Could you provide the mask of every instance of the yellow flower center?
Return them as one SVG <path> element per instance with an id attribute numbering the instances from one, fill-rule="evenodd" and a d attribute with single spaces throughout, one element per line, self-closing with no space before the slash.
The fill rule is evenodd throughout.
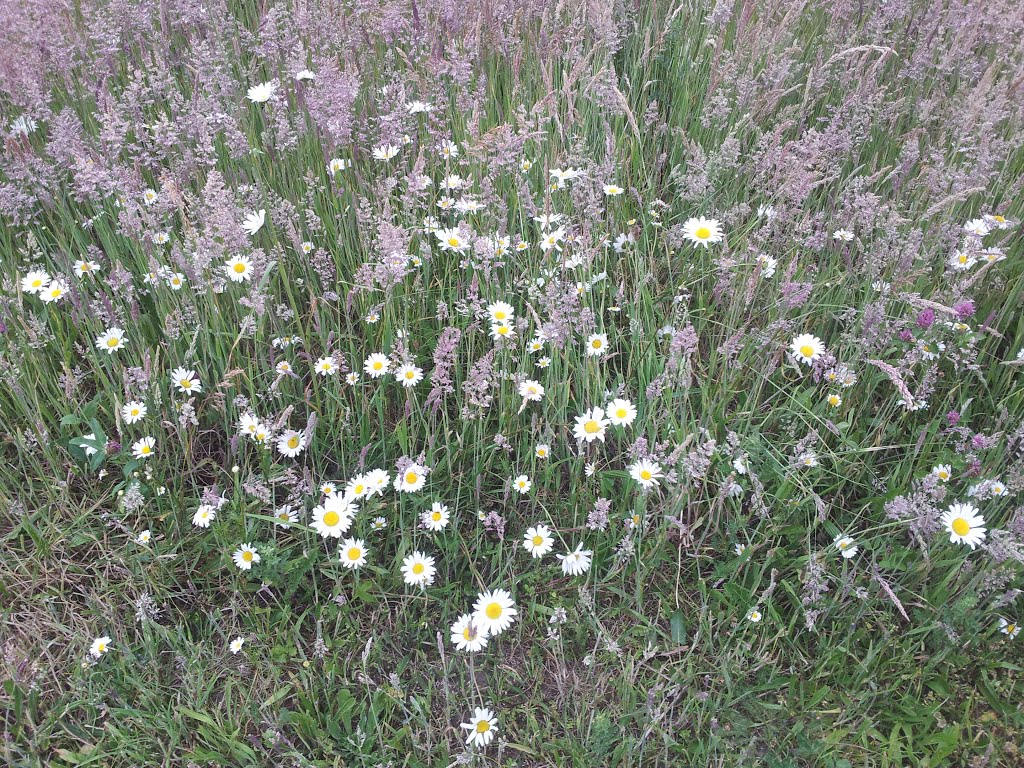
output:
<path id="1" fill-rule="evenodd" d="M 440 512 L 434 511 L 431 516 L 432 520 L 436 522 L 441 520 L 442 516 Z"/>
<path id="2" fill-rule="evenodd" d="M 645 469 L 640 472 L 640 477 L 644 480 L 649 480 L 652 478 L 652 474 L 650 470 Z"/>
<path id="3" fill-rule="evenodd" d="M 383 367 L 383 363 L 379 361 L 374 361 L 373 366 L 374 370 L 381 370 Z"/>
<path id="4" fill-rule="evenodd" d="M 415 563 L 412 567 L 412 573 L 418 575 L 422 574 L 425 569 L 423 563 Z"/>
<path id="5" fill-rule="evenodd" d="M 486 612 L 487 617 L 493 620 L 499 618 L 502 614 L 502 609 L 501 605 L 496 602 L 491 602 L 487 607 L 485 612 Z"/>
<path id="6" fill-rule="evenodd" d="M 415 372 L 411 370 L 405 372 L 405 378 L 410 380 L 414 378 L 415 376 Z"/>
<path id="7" fill-rule="evenodd" d="M 621 419 L 627 418 L 628 411 L 624 408 L 619 408 L 616 412 L 616 416 Z"/>
<path id="8" fill-rule="evenodd" d="M 463 630 L 462 635 L 465 640 L 469 641 L 475 638 L 475 633 L 471 629 L 469 625 Z"/>
<path id="9" fill-rule="evenodd" d="M 504 320 L 507 314 L 503 311 L 499 310 L 497 311 L 496 311 L 494 316 L 496 320 Z"/>
<path id="10" fill-rule="evenodd" d="M 460 243 L 459 239 L 455 237 L 450 237 L 447 242 L 450 246 L 454 247 L 458 247 Z"/>
<path id="11" fill-rule="evenodd" d="M 244 263 L 236 263 L 233 267 L 234 271 L 239 274 L 244 273 L 246 268 Z"/>
<path id="12" fill-rule="evenodd" d="M 247 562 L 251 562 L 253 559 L 253 553 L 249 551 L 242 552 L 242 557 L 243 561 Z"/>
<path id="13" fill-rule="evenodd" d="M 966 519 L 961 517 L 953 520 L 951 525 L 953 532 L 959 536 L 964 536 L 968 534 L 970 530 L 970 526 Z"/>
<path id="14" fill-rule="evenodd" d="M 809 358 L 813 356 L 814 352 L 814 348 L 808 344 L 803 344 L 799 349 L 800 354 L 805 358 Z"/>
<path id="15" fill-rule="evenodd" d="M 597 434 L 600 430 L 600 425 L 597 420 L 591 419 L 585 423 L 584 427 L 584 431 L 588 434 Z"/>
<path id="16" fill-rule="evenodd" d="M 416 483 L 418 479 L 418 475 L 414 472 L 409 471 L 405 476 L 405 480 L 407 484 L 412 485 Z"/>
<path id="17" fill-rule="evenodd" d="M 181 387 L 187 389 L 191 388 L 193 382 L 189 379 L 182 379 L 179 383 Z"/>
<path id="18" fill-rule="evenodd" d="M 117 347 L 119 343 L 119 338 L 113 337 L 107 340 L 106 345 L 111 348 Z"/>
<path id="19" fill-rule="evenodd" d="M 490 723 L 486 720 L 480 720 L 476 726 L 476 733 L 484 733 L 490 730 Z"/>
<path id="20" fill-rule="evenodd" d="M 594 339 L 591 343 L 592 347 L 595 349 L 600 349 L 602 345 L 602 343 L 600 339 Z"/>
<path id="21" fill-rule="evenodd" d="M 941 470 L 938 474 L 939 478 L 944 480 L 948 479 L 949 475 L 949 473 L 944 470 Z"/>
<path id="22" fill-rule="evenodd" d="M 337 512 L 331 511 L 327 511 L 323 518 L 323 523 L 327 526 L 332 527 L 337 525 L 340 521 L 340 517 Z"/>
<path id="23" fill-rule="evenodd" d="M 543 543 L 543 537 L 539 535 L 535 535 L 532 540 L 533 545 L 537 547 L 541 546 Z"/>
<path id="24" fill-rule="evenodd" d="M 141 451 L 144 454 L 148 454 L 152 451 L 151 450 L 150 446 L 146 445 L 142 446 Z"/>
<path id="25" fill-rule="evenodd" d="M 348 550 L 347 556 L 350 561 L 356 561 L 360 559 L 362 553 L 360 548 L 356 547 L 353 547 Z"/>
<path id="26" fill-rule="evenodd" d="M 293 436 L 288 439 L 287 444 L 289 448 L 294 449 L 298 447 L 300 441 L 298 436 Z"/>
<path id="27" fill-rule="evenodd" d="M 101 654 L 102 653 L 106 651 L 106 645 L 105 643 L 101 643 L 99 644 L 98 645 L 98 650 Z"/>
<path id="28" fill-rule="evenodd" d="M 362 495 L 366 489 L 365 485 L 361 484 L 354 485 L 354 493 L 357 495 Z"/>
<path id="29" fill-rule="evenodd" d="M 695 235 L 698 239 L 703 240 L 710 238 L 711 234 L 711 230 L 707 227 L 703 227 L 696 228 Z"/>

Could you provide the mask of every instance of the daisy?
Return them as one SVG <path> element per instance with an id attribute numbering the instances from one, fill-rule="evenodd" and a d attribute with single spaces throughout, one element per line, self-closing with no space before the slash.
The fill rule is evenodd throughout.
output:
<path id="1" fill-rule="evenodd" d="M 265 103 L 272 98 L 277 89 L 277 84 L 273 82 L 266 82 L 250 87 L 247 91 L 247 98 L 254 103 Z"/>
<path id="2" fill-rule="evenodd" d="M 399 147 L 391 144 L 385 144 L 377 147 L 373 149 L 372 154 L 373 158 L 378 161 L 386 162 L 396 157 L 399 151 Z"/>
<path id="3" fill-rule="evenodd" d="M 37 295 L 44 291 L 51 279 L 45 271 L 35 270 L 26 274 L 21 281 L 21 290 L 26 293 Z"/>
<path id="4" fill-rule="evenodd" d="M 136 538 L 136 542 L 141 545 L 148 545 L 150 542 L 152 537 L 150 529 L 147 529 L 140 532 Z"/>
<path id="5" fill-rule="evenodd" d="M 365 474 L 360 474 L 349 480 L 345 488 L 345 495 L 352 499 L 360 499 L 366 497 L 372 491 L 370 482 Z"/>
<path id="6" fill-rule="evenodd" d="M 449 140 L 445 140 L 439 147 L 439 154 L 446 159 L 453 159 L 459 156 L 460 152 L 458 144 Z"/>
<path id="7" fill-rule="evenodd" d="M 829 406 L 836 408 L 842 405 L 842 398 L 839 394 L 835 393 L 831 393 L 827 396 L 826 400 Z"/>
<path id="8" fill-rule="evenodd" d="M 971 220 L 964 225 L 964 230 L 969 233 L 978 237 L 983 237 L 991 232 L 990 228 L 987 222 L 982 218 Z"/>
<path id="9" fill-rule="evenodd" d="M 229 642 L 229 651 L 233 654 L 238 654 L 241 650 L 245 641 L 243 637 L 238 637 Z"/>
<path id="10" fill-rule="evenodd" d="M 351 166 L 351 161 L 339 158 L 334 158 L 327 164 L 327 170 L 332 177 L 337 173 Z"/>
<path id="11" fill-rule="evenodd" d="M 796 336 L 792 341 L 790 347 L 791 354 L 795 360 L 801 363 L 810 364 L 825 354 L 825 346 L 819 338 L 807 333 Z"/>
<path id="12" fill-rule="evenodd" d="M 543 444 L 538 444 L 535 448 L 535 454 L 536 458 L 541 459 L 547 459 L 550 454 L 550 445 L 541 443 Z"/>
<path id="13" fill-rule="evenodd" d="M 487 630 L 474 622 L 471 614 L 463 614 L 451 625 L 450 632 L 451 642 L 456 646 L 457 650 L 475 653 L 487 646 Z"/>
<path id="14" fill-rule="evenodd" d="M 147 407 L 144 403 L 136 401 L 130 401 L 123 406 L 121 410 L 122 419 L 129 424 L 135 424 L 144 418 L 147 413 Z"/>
<path id="15" fill-rule="evenodd" d="M 143 194 L 143 202 L 147 207 L 153 205 L 158 199 L 158 194 L 155 190 L 151 189 L 146 189 Z"/>
<path id="16" fill-rule="evenodd" d="M 225 263 L 224 268 L 225 273 L 229 280 L 236 283 L 248 281 L 251 278 L 253 270 L 251 259 L 247 256 L 235 256 Z"/>
<path id="17" fill-rule="evenodd" d="M 68 291 L 66 284 L 59 280 L 55 280 L 47 285 L 37 294 L 44 303 L 55 303 L 61 300 Z"/>
<path id="18" fill-rule="evenodd" d="M 757 256 L 755 260 L 760 267 L 760 276 L 764 278 L 770 278 L 774 276 L 777 266 L 777 259 L 766 254 L 761 253 Z"/>
<path id="19" fill-rule="evenodd" d="M 614 184 L 603 185 L 603 191 L 606 196 L 618 196 L 623 194 L 624 189 Z"/>
<path id="20" fill-rule="evenodd" d="M 172 273 L 167 276 L 167 285 L 174 291 L 180 290 L 182 288 L 186 281 L 185 275 L 181 273 Z"/>
<path id="21" fill-rule="evenodd" d="M 424 376 L 422 369 L 412 364 L 405 364 L 396 369 L 395 376 L 405 388 L 412 388 L 423 380 Z"/>
<path id="22" fill-rule="evenodd" d="M 432 105 L 422 101 L 411 101 L 406 104 L 406 110 L 411 115 L 413 114 L 426 113 L 432 110 Z"/>
<path id="23" fill-rule="evenodd" d="M 381 377 L 389 371 L 391 363 L 387 356 L 381 353 L 373 353 L 364 361 L 363 369 L 371 378 L 376 379 Z"/>
<path id="24" fill-rule="evenodd" d="M 351 527 L 357 507 L 345 497 L 335 494 L 326 498 L 322 504 L 313 508 L 310 527 L 324 538 L 339 538 Z"/>
<path id="25" fill-rule="evenodd" d="M 402 572 L 405 583 L 411 586 L 419 586 L 424 587 L 433 584 L 436 572 L 433 557 L 429 557 L 418 551 L 414 552 L 403 560 Z"/>
<path id="26" fill-rule="evenodd" d="M 604 443 L 605 432 L 611 421 L 605 418 L 605 412 L 600 408 L 596 407 L 575 418 L 575 424 L 573 432 L 574 436 L 577 440 L 589 443 L 598 440 Z"/>
<path id="27" fill-rule="evenodd" d="M 475 708 L 469 722 L 461 724 L 461 728 L 467 730 L 466 744 L 470 746 L 485 747 L 493 740 L 497 731 L 498 716 L 490 710 L 485 708 Z"/>
<path id="28" fill-rule="evenodd" d="M 298 523 L 298 512 L 289 505 L 281 506 L 275 513 L 274 518 L 275 525 L 285 530 L 289 530 L 292 524 Z"/>
<path id="29" fill-rule="evenodd" d="M 990 482 L 989 491 L 993 497 L 1000 497 L 1009 495 L 1009 492 L 1005 485 L 999 480 L 997 479 Z"/>
<path id="30" fill-rule="evenodd" d="M 251 543 L 244 543 L 233 553 L 232 558 L 235 565 L 240 569 L 244 571 L 250 571 L 253 565 L 260 562 L 260 555 Z"/>
<path id="31" fill-rule="evenodd" d="M 515 477 L 512 481 L 512 486 L 519 494 L 526 494 L 532 489 L 532 482 L 526 474 Z"/>
<path id="32" fill-rule="evenodd" d="M 277 449 L 282 455 L 292 458 L 298 456 L 304 449 L 306 445 L 306 438 L 304 432 L 300 432 L 295 430 L 285 430 L 279 437 L 277 443 Z"/>
<path id="33" fill-rule="evenodd" d="M 684 224 L 683 236 L 694 243 L 706 246 L 712 243 L 718 243 L 724 239 L 719 220 L 697 217 L 688 219 Z"/>
<path id="34" fill-rule="evenodd" d="M 539 402 L 543 397 L 545 393 L 545 388 L 537 381 L 527 379 L 519 384 L 518 389 L 519 395 L 526 401 Z"/>
<path id="35" fill-rule="evenodd" d="M 89 260 L 77 260 L 74 264 L 74 268 L 76 273 L 80 278 L 84 278 L 88 274 L 95 272 L 99 270 L 99 265 L 97 262 Z"/>
<path id="36" fill-rule="evenodd" d="M 192 522 L 195 527 L 208 528 L 212 522 L 216 517 L 217 511 L 213 505 L 207 504 L 201 504 L 193 515 Z"/>
<path id="37" fill-rule="evenodd" d="M 94 639 L 90 647 L 89 652 L 92 657 L 98 659 L 110 650 L 112 643 L 111 637 L 105 636 L 101 636 Z"/>
<path id="38" fill-rule="evenodd" d="M 387 518 L 379 516 L 374 518 L 370 525 L 372 530 L 377 531 L 385 530 L 387 527 Z"/>
<path id="39" fill-rule="evenodd" d="M 524 536 L 523 547 L 530 553 L 533 558 L 537 559 L 541 558 L 552 550 L 554 542 L 550 529 L 546 526 L 542 524 L 528 528 Z"/>
<path id="40" fill-rule="evenodd" d="M 514 316 L 515 312 L 514 308 L 510 304 L 500 301 L 489 304 L 486 310 L 487 314 L 493 323 L 499 323 L 511 320 Z"/>
<path id="41" fill-rule="evenodd" d="M 353 386 L 359 383 L 359 374 L 353 371 L 347 374 L 345 378 L 346 384 Z"/>
<path id="42" fill-rule="evenodd" d="M 299 71 L 294 75 L 296 80 L 301 82 L 310 81 L 314 81 L 316 78 L 316 74 L 308 69 L 303 69 Z"/>
<path id="43" fill-rule="evenodd" d="M 583 549 L 583 545 L 581 542 L 574 551 L 570 551 L 565 554 L 556 554 L 556 556 L 561 562 L 561 567 L 564 574 L 571 575 L 579 575 L 588 571 L 591 565 L 592 559 L 592 551 Z"/>
<path id="44" fill-rule="evenodd" d="M 608 418 L 613 425 L 620 426 L 628 426 L 632 424 L 636 417 L 637 413 L 636 407 L 628 399 L 614 399 L 607 407 L 607 414 Z"/>
<path id="45" fill-rule="evenodd" d="M 663 477 L 662 469 L 659 463 L 646 459 L 641 459 L 628 467 L 628 469 L 631 477 L 645 489 L 650 489 L 656 487 L 660 478 Z"/>
<path id="46" fill-rule="evenodd" d="M 427 472 L 426 468 L 416 463 L 412 463 L 403 471 L 395 477 L 394 484 L 395 489 L 400 492 L 414 492 L 420 490 L 425 484 L 425 480 Z"/>
<path id="47" fill-rule="evenodd" d="M 949 534 L 951 543 L 962 544 L 966 543 L 973 549 L 986 538 L 985 522 L 974 505 L 955 503 L 939 518 Z"/>
<path id="48" fill-rule="evenodd" d="M 282 360 L 276 364 L 275 371 L 280 375 L 286 375 L 292 373 L 292 368 L 290 363 L 286 360 Z"/>
<path id="49" fill-rule="evenodd" d="M 143 459 L 148 458 L 154 454 L 156 442 L 154 437 L 150 436 L 146 436 L 132 444 L 132 453 L 135 458 Z"/>
<path id="50" fill-rule="evenodd" d="M 366 476 L 370 489 L 367 494 L 367 498 L 383 493 L 390 483 L 390 475 L 386 470 L 380 469 L 372 469 Z"/>
<path id="51" fill-rule="evenodd" d="M 512 325 L 506 322 L 501 323 L 495 323 L 491 325 L 490 336 L 496 341 L 503 339 L 510 339 L 515 337 L 516 333 Z"/>
<path id="52" fill-rule="evenodd" d="M 1014 639 L 1020 631 L 1020 626 L 1015 622 L 1011 622 L 1001 617 L 999 620 L 999 624 L 1000 632 L 1007 635 L 1009 639 Z"/>
<path id="53" fill-rule="evenodd" d="M 838 241 L 849 242 L 854 239 L 854 232 L 841 228 L 833 231 L 833 238 Z"/>
<path id="54" fill-rule="evenodd" d="M 161 245 L 165 244 L 169 242 L 170 238 L 169 234 L 166 232 L 157 232 L 153 237 L 153 242 L 156 244 Z"/>
<path id="55" fill-rule="evenodd" d="M 804 467 L 817 467 L 819 463 L 815 453 L 812 451 L 806 451 L 797 456 L 797 462 Z"/>
<path id="56" fill-rule="evenodd" d="M 111 356 L 116 351 L 122 348 L 126 342 L 123 329 L 115 327 L 108 328 L 108 329 L 96 339 L 95 344 L 99 350 L 108 352 Z"/>
<path id="57" fill-rule="evenodd" d="M 441 249 L 445 251 L 454 251 L 460 253 L 466 250 L 470 244 L 467 239 L 463 237 L 458 228 L 439 229 L 435 234 L 439 242 Z"/>
<path id="58" fill-rule="evenodd" d="M 936 466 L 931 470 L 931 474 L 943 482 L 948 482 L 951 478 L 952 474 L 950 465 L 946 464 L 941 464 Z"/>
<path id="59" fill-rule="evenodd" d="M 339 550 L 339 554 L 342 564 L 346 569 L 357 570 L 366 564 L 367 560 L 366 556 L 368 552 L 364 541 L 360 539 L 348 538 L 341 543 Z"/>
<path id="60" fill-rule="evenodd" d="M 338 367 L 333 357 L 321 357 L 315 364 L 315 372 L 323 377 L 335 375 L 338 371 Z"/>
<path id="61" fill-rule="evenodd" d="M 421 515 L 421 522 L 424 527 L 433 532 L 438 532 L 446 528 L 450 520 L 449 510 L 447 506 L 438 502 L 434 502 L 430 510 L 424 511 Z"/>
<path id="62" fill-rule="evenodd" d="M 173 370 L 170 375 L 171 381 L 178 390 L 180 392 L 187 394 L 197 393 L 202 391 L 201 383 L 194 370 L 186 369 L 180 367 Z"/>
<path id="63" fill-rule="evenodd" d="M 588 337 L 586 344 L 586 352 L 587 356 L 595 357 L 603 355 L 606 351 L 608 343 L 608 338 L 606 334 L 594 334 Z"/>
<path id="64" fill-rule="evenodd" d="M 948 262 L 954 271 L 965 271 L 971 268 L 977 263 L 977 259 L 973 256 L 958 250 L 950 258 Z"/>
<path id="65" fill-rule="evenodd" d="M 498 636 L 512 625 L 518 612 L 510 593 L 502 589 L 486 591 L 479 595 L 474 605 L 473 618 L 481 627 L 487 631 L 489 636 Z"/>
<path id="66" fill-rule="evenodd" d="M 550 232 L 541 232 L 540 246 L 542 251 L 546 252 L 553 249 L 557 251 L 561 251 L 561 244 L 565 237 L 566 232 L 564 226 Z"/>
<path id="67" fill-rule="evenodd" d="M 266 209 L 261 209 L 257 211 L 250 212 L 243 221 L 242 226 L 250 236 L 253 236 L 264 226 L 266 218 Z"/>
<path id="68" fill-rule="evenodd" d="M 843 535 L 837 535 L 834 540 L 833 543 L 839 551 L 844 559 L 849 559 L 855 556 L 858 551 L 858 546 L 851 537 Z"/>
<path id="69" fill-rule="evenodd" d="M 758 623 L 763 620 L 763 616 L 758 607 L 753 607 L 746 612 L 745 618 L 749 621 L 753 623 Z"/>

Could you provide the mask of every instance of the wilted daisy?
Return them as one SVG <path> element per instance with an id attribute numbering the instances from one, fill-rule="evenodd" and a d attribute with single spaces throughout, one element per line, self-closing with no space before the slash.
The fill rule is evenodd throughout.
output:
<path id="1" fill-rule="evenodd" d="M 575 550 L 567 552 L 566 554 L 556 554 L 556 556 L 561 562 L 561 568 L 563 572 L 568 575 L 579 575 L 587 572 L 591 566 L 592 558 L 592 551 L 583 549 L 583 545 L 581 542 Z"/>
<path id="2" fill-rule="evenodd" d="M 463 614 L 451 625 L 450 632 L 451 641 L 458 650 L 474 653 L 479 651 L 486 647 L 488 634 L 486 628 L 474 622 L 472 614 Z"/>
<path id="3" fill-rule="evenodd" d="M 333 494 L 324 499 L 323 503 L 313 508 L 310 527 L 325 538 L 340 538 L 350 527 L 358 508 L 347 498 L 337 494 Z"/>
<path id="4" fill-rule="evenodd" d="M 746 614 L 745 618 L 752 623 L 758 623 L 763 620 L 763 616 L 759 608 L 755 606 L 749 609 Z"/>
<path id="5" fill-rule="evenodd" d="M 796 336 L 790 344 L 790 350 L 793 357 L 798 362 L 810 365 L 814 361 L 820 358 L 825 352 L 825 346 L 819 338 L 807 333 Z"/>
<path id="6" fill-rule="evenodd" d="M 235 565 L 240 569 L 246 571 L 251 570 L 252 566 L 260 562 L 260 555 L 251 543 L 244 543 L 233 553 L 232 558 Z"/>
<path id="7" fill-rule="evenodd" d="M 512 481 L 512 486 L 515 491 L 521 494 L 528 493 L 532 487 L 532 482 L 528 475 L 523 474 L 515 477 Z"/>
<path id="8" fill-rule="evenodd" d="M 396 379 L 406 388 L 412 388 L 424 379 L 423 369 L 411 364 L 403 364 L 396 369 L 395 374 Z"/>
<path id="9" fill-rule="evenodd" d="M 448 507 L 442 503 L 434 502 L 429 510 L 425 510 L 420 517 L 422 525 L 429 530 L 434 532 L 438 532 L 444 529 L 448 525 L 450 518 Z"/>
<path id="10" fill-rule="evenodd" d="M 332 177 L 337 173 L 351 166 L 351 162 L 352 161 L 340 158 L 334 158 L 327 164 L 327 170 Z"/>
<path id="11" fill-rule="evenodd" d="M 244 637 L 238 637 L 229 642 L 229 651 L 233 654 L 238 654 L 241 650 L 245 641 Z"/>
<path id="12" fill-rule="evenodd" d="M 306 437 L 304 432 L 289 429 L 284 431 L 277 439 L 277 450 L 286 457 L 293 458 L 299 455 L 304 449 L 306 445 Z"/>
<path id="13" fill-rule="evenodd" d="M 576 417 L 573 433 L 577 440 L 589 443 L 595 440 L 604 441 L 606 428 L 610 425 L 610 420 L 606 419 L 603 409 L 595 407 Z"/>
<path id="14" fill-rule="evenodd" d="M 606 412 L 609 420 L 613 425 L 620 426 L 628 426 L 632 424 L 636 417 L 637 413 L 636 407 L 627 399 L 617 398 L 608 404 Z"/>
<path id="15" fill-rule="evenodd" d="M 124 329 L 116 327 L 110 327 L 94 341 L 96 346 L 99 350 L 112 354 L 122 348 L 126 342 Z"/>
<path id="16" fill-rule="evenodd" d="M 849 559 L 855 556 L 858 551 L 858 546 L 851 537 L 843 535 L 837 535 L 834 540 L 833 543 L 839 551 L 844 559 Z"/>
<path id="17" fill-rule="evenodd" d="M 254 103 L 264 103 L 270 100 L 277 90 L 277 84 L 271 81 L 263 83 L 250 87 L 247 91 L 247 98 Z"/>
<path id="18" fill-rule="evenodd" d="M 372 152 L 373 158 L 378 161 L 385 162 L 390 160 L 397 156 L 399 152 L 399 147 L 391 144 L 386 144 L 374 148 Z"/>
<path id="19" fill-rule="evenodd" d="M 964 226 L 965 231 L 977 237 L 983 237 L 989 234 L 991 230 L 987 222 L 982 218 L 969 220 Z"/>
<path id="20" fill-rule="evenodd" d="M 586 355 L 593 357 L 600 356 L 606 353 L 608 344 L 608 339 L 606 334 L 594 334 L 589 336 L 586 342 Z"/>
<path id="21" fill-rule="evenodd" d="M 761 253 L 757 256 L 755 260 L 760 267 L 760 275 L 764 278 L 770 278 L 774 276 L 777 266 L 777 259 L 766 254 Z"/>
<path id="22" fill-rule="evenodd" d="M 247 281 L 251 278 L 253 270 L 251 259 L 247 256 L 235 256 L 226 262 L 224 266 L 225 275 L 233 282 L 242 282 Z"/>
<path id="23" fill-rule="evenodd" d="M 106 636 L 101 636 L 94 639 L 91 644 L 89 651 L 89 654 L 94 658 L 98 659 L 110 650 L 112 645 L 112 641 L 110 637 Z"/>
<path id="24" fill-rule="evenodd" d="M 411 586 L 428 586 L 433 584 L 436 572 L 433 557 L 429 557 L 418 551 L 414 552 L 403 560 L 402 571 L 405 583 Z"/>
<path id="25" fill-rule="evenodd" d="M 197 527 L 208 528 L 216 517 L 217 511 L 215 506 L 208 504 L 200 504 L 193 516 L 192 523 Z"/>
<path id="26" fill-rule="evenodd" d="M 502 589 L 498 589 L 491 591 L 486 591 L 480 594 L 474 604 L 473 611 L 474 620 L 487 630 L 489 636 L 496 636 L 510 627 L 513 623 L 518 612 L 510 593 Z"/>
<path id="27" fill-rule="evenodd" d="M 719 220 L 694 217 L 689 219 L 684 223 L 683 236 L 687 239 L 696 244 L 707 246 L 712 243 L 722 242 L 723 236 Z"/>
<path id="28" fill-rule="evenodd" d="M 250 212 L 243 221 L 242 226 L 249 235 L 253 236 L 264 226 L 266 218 L 266 209 L 261 209 L 257 211 Z"/>
<path id="29" fill-rule="evenodd" d="M 427 472 L 426 468 L 416 463 L 412 463 L 403 471 L 396 476 L 394 482 L 395 489 L 400 492 L 414 492 L 420 490 L 424 485 Z"/>
<path id="30" fill-rule="evenodd" d="M 539 524 L 528 529 L 524 535 L 523 546 L 530 553 L 533 558 L 540 558 L 551 551 L 553 547 L 554 541 L 549 528 L 543 524 Z"/>
<path id="31" fill-rule="evenodd" d="M 951 466 L 947 464 L 941 464 L 936 466 L 931 470 L 931 474 L 942 482 L 948 482 L 951 478 L 952 475 Z"/>
<path id="32" fill-rule="evenodd" d="M 387 356 L 381 353 L 373 353 L 365 361 L 363 366 L 364 370 L 371 378 L 376 379 L 384 375 L 389 371 L 391 363 Z"/>
<path id="33" fill-rule="evenodd" d="M 999 626 L 1000 632 L 1007 635 L 1009 639 L 1014 639 L 1020 631 L 1020 626 L 1015 622 L 1008 621 L 1004 618 L 1000 617 L 999 622 Z"/>
<path id="34" fill-rule="evenodd" d="M 341 543 L 339 550 L 339 557 L 342 564 L 346 569 L 356 570 L 366 564 L 368 552 L 364 541 L 360 539 L 348 538 Z"/>
<path id="35" fill-rule="evenodd" d="M 132 453 L 135 458 L 143 459 L 148 458 L 155 453 L 156 439 L 151 436 L 146 436 L 132 444 Z"/>
<path id="36" fill-rule="evenodd" d="M 194 394 L 202 391 L 201 383 L 195 371 L 179 367 L 173 370 L 170 375 L 172 383 L 180 392 L 187 394 Z"/>
<path id="37" fill-rule="evenodd" d="M 123 420 L 128 424 L 134 424 L 142 420 L 147 415 L 147 407 L 144 403 L 136 401 L 130 401 L 121 407 L 121 415 Z"/>
<path id="38" fill-rule="evenodd" d="M 962 544 L 967 543 L 973 551 L 986 537 L 985 521 L 979 513 L 977 508 L 969 504 L 953 503 L 940 519 L 950 536 L 950 543 Z"/>
<path id="39" fill-rule="evenodd" d="M 659 479 L 663 476 L 662 469 L 659 463 L 648 459 L 640 459 L 628 468 L 631 477 L 645 489 L 650 489 L 656 487 L 659 483 Z"/>

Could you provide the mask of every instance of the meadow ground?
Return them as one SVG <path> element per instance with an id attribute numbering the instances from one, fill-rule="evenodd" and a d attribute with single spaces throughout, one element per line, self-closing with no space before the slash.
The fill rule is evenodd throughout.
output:
<path id="1" fill-rule="evenodd" d="M 1021 566 L 1024 561 L 1024 287 L 1019 219 L 1024 208 L 1024 7 L 1014 2 L 701 1 L 391 0 L 11 0 L 0 5 L 0 424 L 0 755 L 7 766 L 844 766 L 1021 766 Z"/>

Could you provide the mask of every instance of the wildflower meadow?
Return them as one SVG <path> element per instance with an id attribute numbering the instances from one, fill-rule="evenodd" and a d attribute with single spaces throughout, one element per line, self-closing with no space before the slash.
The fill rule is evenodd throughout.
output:
<path id="1" fill-rule="evenodd" d="M 1024 623 L 1024 4 L 1000 0 L 3 0 L 0 14 L 0 762 L 6 766 L 361 768 L 635 766 L 1023 766 Z"/>

